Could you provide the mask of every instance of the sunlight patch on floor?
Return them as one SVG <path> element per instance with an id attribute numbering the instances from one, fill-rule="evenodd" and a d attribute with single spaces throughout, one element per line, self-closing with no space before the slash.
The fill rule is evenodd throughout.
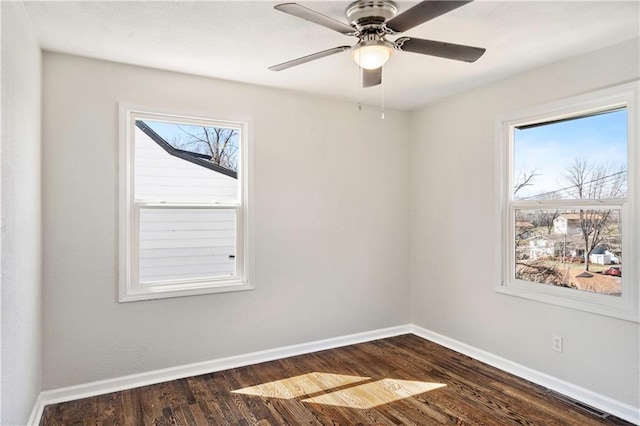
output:
<path id="1" fill-rule="evenodd" d="M 424 393 L 446 386 L 446 384 L 417 381 L 391 379 L 387 378 L 373 381 L 368 377 L 352 376 L 328 373 L 312 372 L 303 375 L 287 378 L 232 391 L 234 393 L 270 398 L 287 399 L 302 398 L 303 402 L 362 409 L 367 409 Z"/>
<path id="2" fill-rule="evenodd" d="M 381 405 L 386 404 L 423 393 L 446 386 L 446 384 L 415 381 L 388 379 L 382 379 L 374 382 L 359 385 L 325 394 L 304 399 L 301 401 L 306 402 L 361 409 L 369 409 Z"/>
<path id="3" fill-rule="evenodd" d="M 242 394 L 283 399 L 291 399 L 304 396 L 311 395 L 321 392 L 369 380 L 369 377 L 352 376 L 327 373 L 314 372 L 280 380 L 232 391 L 232 393 L 238 393 Z"/>

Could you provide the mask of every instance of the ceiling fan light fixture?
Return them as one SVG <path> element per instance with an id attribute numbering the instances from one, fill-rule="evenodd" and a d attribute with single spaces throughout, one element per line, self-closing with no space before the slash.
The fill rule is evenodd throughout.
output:
<path id="1" fill-rule="evenodd" d="M 355 62 L 362 68 L 371 70 L 379 68 L 385 64 L 389 59 L 394 49 L 382 40 L 377 42 L 369 43 L 359 45 L 353 52 L 352 56 Z"/>
<path id="2" fill-rule="evenodd" d="M 394 50 L 432 56 L 466 62 L 474 62 L 484 54 L 487 49 L 476 47 L 410 37 L 401 37 L 394 40 L 387 39 L 388 36 L 395 36 L 456 9 L 474 0 L 447 1 L 443 0 L 423 0 L 399 14 L 396 3 L 392 0 L 356 0 L 345 9 L 348 24 L 296 3 L 289 2 L 276 5 L 275 9 L 335 31 L 344 35 L 356 37 L 358 40 L 355 45 L 340 46 L 301 57 L 269 67 L 270 70 L 279 71 L 349 50 L 352 57 L 361 69 L 361 84 L 363 88 L 371 87 L 382 84 L 382 68 L 390 58 Z"/>

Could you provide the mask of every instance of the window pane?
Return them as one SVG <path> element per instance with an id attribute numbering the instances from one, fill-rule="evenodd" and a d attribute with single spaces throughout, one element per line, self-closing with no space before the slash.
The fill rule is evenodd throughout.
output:
<path id="1" fill-rule="evenodd" d="M 144 123 L 148 126 L 174 148 L 184 151 L 202 155 L 215 164 L 237 172 L 237 162 L 239 146 L 239 130 L 235 128 L 200 126 L 189 124 L 151 120 L 144 120 Z"/>
<path id="2" fill-rule="evenodd" d="M 139 282 L 144 283 L 188 279 L 198 279 L 214 277 L 227 277 L 236 275 L 236 209 L 224 209 L 142 208 L 140 212 Z"/>
<path id="3" fill-rule="evenodd" d="M 238 129 L 232 129 L 185 125 L 180 124 L 147 120 L 136 120 L 135 137 L 135 168 L 134 187 L 136 200 L 184 202 L 238 202 L 239 190 L 237 175 L 238 141 L 239 133 Z"/>
<path id="4" fill-rule="evenodd" d="M 620 109 L 607 112 L 565 120 L 515 128 L 513 136 L 514 164 L 512 171 L 514 198 L 523 200 L 530 199 L 544 200 L 559 199 L 594 199 L 627 198 L 627 109 Z"/>
<path id="5" fill-rule="evenodd" d="M 515 245 L 515 278 L 526 281 L 619 296 L 621 295 L 622 251 L 620 209 L 578 210 L 522 210 L 516 209 L 514 217 Z"/>

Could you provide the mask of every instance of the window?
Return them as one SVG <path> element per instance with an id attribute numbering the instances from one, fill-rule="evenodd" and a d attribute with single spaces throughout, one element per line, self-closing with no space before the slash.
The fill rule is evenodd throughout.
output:
<path id="1" fill-rule="evenodd" d="M 498 119 L 497 125 L 500 174 L 499 182 L 502 243 L 501 258 L 501 279 L 496 291 L 503 293 L 638 322 L 639 290 L 637 264 L 638 220 L 633 207 L 638 192 L 637 149 L 638 141 L 637 120 L 638 84 L 634 83 L 507 115 Z"/>
<path id="2" fill-rule="evenodd" d="M 250 289 L 247 263 L 247 161 L 246 124 L 157 113 L 121 106 L 120 177 L 120 302 Z"/>

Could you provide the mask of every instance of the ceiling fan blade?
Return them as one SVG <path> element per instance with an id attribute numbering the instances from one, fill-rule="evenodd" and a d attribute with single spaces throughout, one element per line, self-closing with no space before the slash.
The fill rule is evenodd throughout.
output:
<path id="1" fill-rule="evenodd" d="M 410 52 L 440 57 L 450 59 L 468 62 L 474 62 L 478 59 L 485 53 L 486 49 L 475 47 L 422 39 L 405 37 L 401 37 L 393 43 L 398 50 Z"/>
<path id="2" fill-rule="evenodd" d="M 396 33 L 401 33 L 421 24 L 453 10 L 466 4 L 473 0 L 457 1 L 449 1 L 425 0 L 391 19 L 386 23 L 386 27 Z"/>
<path id="3" fill-rule="evenodd" d="M 298 4 L 294 3 L 284 3 L 274 6 L 275 9 L 280 11 L 306 20 L 347 35 L 355 35 L 356 32 L 354 28 L 344 23 Z"/>
<path id="4" fill-rule="evenodd" d="M 352 47 L 348 46 L 340 46 L 305 56 L 292 60 L 279 64 L 269 67 L 269 70 L 275 71 L 279 71 L 312 61 L 318 59 L 338 53 L 348 50 Z"/>
<path id="5" fill-rule="evenodd" d="M 368 69 L 362 68 L 362 82 L 363 88 L 373 87 L 382 83 L 382 67 L 375 69 Z"/>

